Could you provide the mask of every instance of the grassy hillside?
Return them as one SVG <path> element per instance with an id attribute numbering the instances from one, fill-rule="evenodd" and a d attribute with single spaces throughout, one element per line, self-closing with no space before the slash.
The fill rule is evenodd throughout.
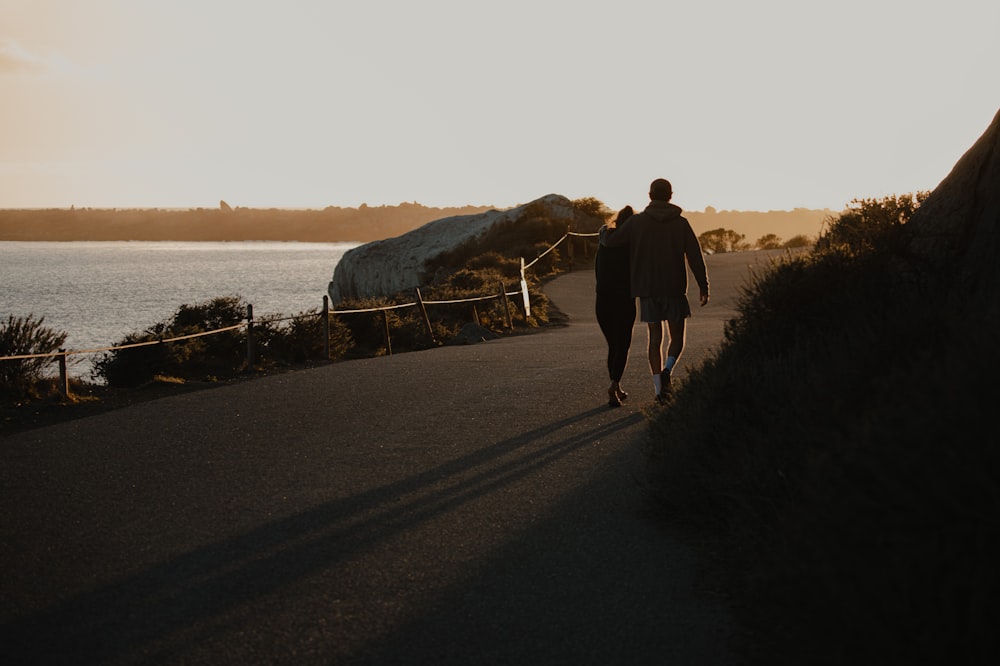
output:
<path id="1" fill-rule="evenodd" d="M 994 342 L 1000 329 L 1000 308 L 993 289 L 996 282 L 954 267 L 932 268 L 912 259 L 905 222 L 912 209 L 892 198 L 846 214 L 828 229 L 815 251 L 778 263 L 747 286 L 718 356 L 690 374 L 673 403 L 653 416 L 649 448 L 654 470 L 655 499 L 665 520 L 692 531 L 706 547 L 712 580 L 729 596 L 746 631 L 740 642 L 750 664 L 994 663 L 1000 645 L 996 636 L 1000 549 L 1000 433 L 992 410 L 993 384 L 1000 368 Z"/>

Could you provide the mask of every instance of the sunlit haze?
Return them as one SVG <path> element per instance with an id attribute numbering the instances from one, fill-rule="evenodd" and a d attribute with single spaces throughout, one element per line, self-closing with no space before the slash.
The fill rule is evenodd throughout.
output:
<path id="1" fill-rule="evenodd" d="M 841 209 L 850 199 L 932 189 L 986 128 L 999 108 L 1000 1 L 968 0 L 934 3 L 906 0 L 847 0 L 817 3 L 800 0 L 619 0 L 612 2 L 556 0 L 281 0 L 0 0 L 0 207 L 215 207 L 221 199 L 234 206 L 315 208 L 418 202 L 427 206 L 476 205 L 513 206 L 550 193 L 597 198 L 613 207 L 645 204 L 649 181 L 662 176 L 674 182 L 675 202 L 687 209 L 786 210 L 799 207 Z"/>

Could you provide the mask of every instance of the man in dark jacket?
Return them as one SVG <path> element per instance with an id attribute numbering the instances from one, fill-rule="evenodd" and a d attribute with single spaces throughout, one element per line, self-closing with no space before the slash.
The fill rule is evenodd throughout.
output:
<path id="1" fill-rule="evenodd" d="M 601 243 L 610 247 L 628 245 L 630 249 L 631 285 L 632 295 L 640 299 L 641 320 L 647 323 L 649 364 L 658 401 L 664 402 L 670 391 L 671 374 L 683 349 L 685 339 L 686 319 L 692 315 L 686 293 L 688 285 L 687 270 L 688 265 L 700 289 L 700 302 L 703 307 L 709 300 L 709 282 L 703 254 L 696 235 L 679 207 L 671 203 L 672 186 L 665 178 L 652 181 L 649 193 L 650 203 L 643 212 L 633 215 L 615 229 L 606 227 L 601 229 Z M 666 362 L 662 356 L 664 321 L 667 325 L 669 337 Z"/>

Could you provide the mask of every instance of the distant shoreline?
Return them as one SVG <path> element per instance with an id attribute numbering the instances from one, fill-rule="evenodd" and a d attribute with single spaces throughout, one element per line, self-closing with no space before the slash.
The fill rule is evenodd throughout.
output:
<path id="1" fill-rule="evenodd" d="M 266 209 L 230 208 L 222 202 L 218 209 L 14 209 L 0 210 L 0 240 L 13 241 L 293 241 L 306 242 L 366 242 L 399 235 L 433 220 L 458 215 L 470 215 L 486 211 L 488 207 L 435 208 L 406 203 L 395 206 L 311 209 Z"/>
<path id="2" fill-rule="evenodd" d="M 180 242 L 223 241 L 371 242 L 401 235 L 434 220 L 461 215 L 473 215 L 489 211 L 491 207 L 475 206 L 438 208 L 406 203 L 395 206 L 311 209 L 266 209 L 230 208 L 222 203 L 218 209 L 0 209 L 0 241 L 176 241 Z M 750 243 L 770 233 L 784 240 L 798 236 L 817 237 L 825 220 L 837 214 L 829 209 L 797 209 L 790 211 L 684 211 L 696 233 L 723 228 L 743 234 Z"/>

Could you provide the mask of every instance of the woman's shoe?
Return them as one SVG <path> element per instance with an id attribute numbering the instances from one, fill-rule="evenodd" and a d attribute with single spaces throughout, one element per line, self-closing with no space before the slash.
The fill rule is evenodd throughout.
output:
<path id="1" fill-rule="evenodd" d="M 612 388 L 608 388 L 608 393 L 609 399 L 608 403 L 609 407 L 622 407 L 622 402 L 616 390 Z"/>

